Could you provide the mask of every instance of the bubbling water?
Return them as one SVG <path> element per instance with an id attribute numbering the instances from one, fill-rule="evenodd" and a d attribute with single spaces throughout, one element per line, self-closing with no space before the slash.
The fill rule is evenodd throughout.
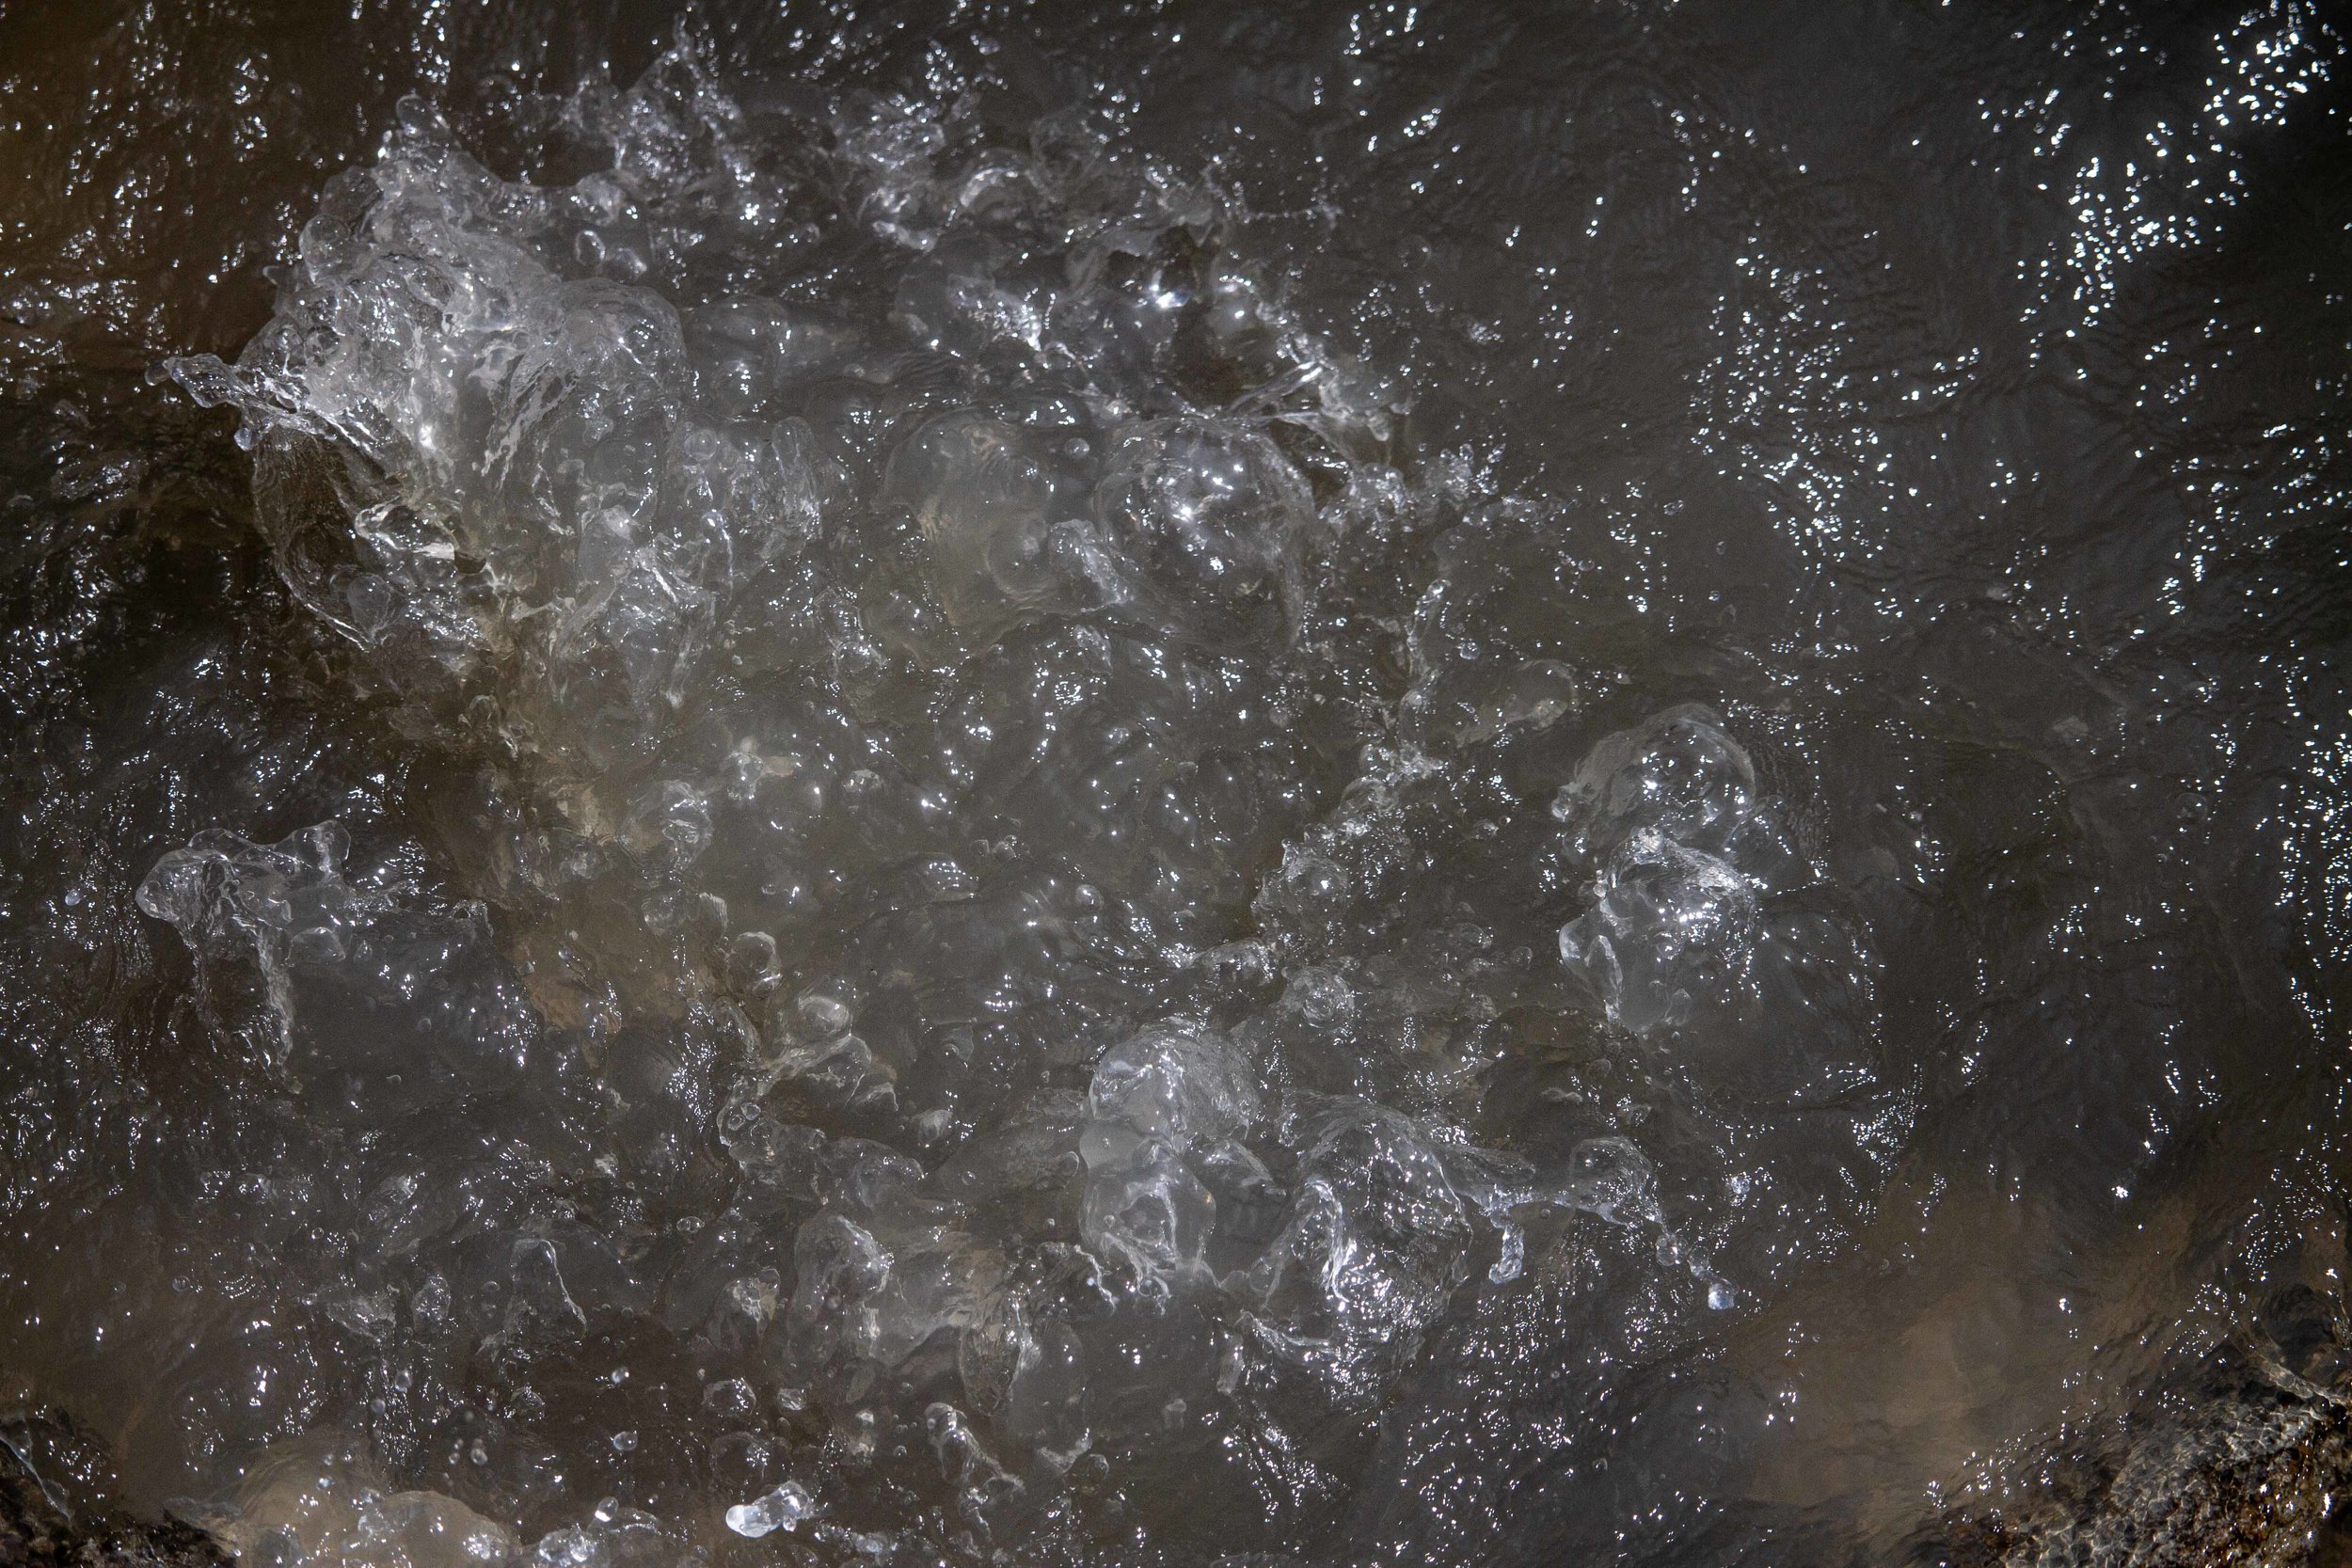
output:
<path id="1" fill-rule="evenodd" d="M 565 184 L 502 179 L 412 102 L 373 166 L 338 178 L 303 234 L 270 325 L 235 362 L 175 361 L 183 387 L 242 414 L 260 521 L 289 587 L 352 648 L 351 675 L 433 768 L 447 831 L 415 852 L 451 869 L 435 891 L 331 822 L 273 847 L 210 831 L 156 866 L 138 897 L 188 941 L 210 1025 L 322 1141 L 305 1223 L 330 1241 L 288 1281 L 364 1344 L 359 1395 L 320 1393 L 305 1437 L 253 1469 L 222 1532 L 247 1559 L 339 1563 L 676 1561 L 723 1538 L 819 1539 L 847 1554 L 1103 1541 L 1128 1528 L 1111 1466 L 1233 1465 L 1360 1420 L 1406 1375 L 1460 1296 L 1568 1288 L 1589 1229 L 1632 1243 L 1655 1340 L 1742 1299 L 1716 1259 L 1747 1223 L 1708 1184 L 1736 1160 L 1771 1163 L 1769 1134 L 1735 1152 L 1727 1128 L 1757 1109 L 1872 1101 L 1869 931 L 1825 890 L 1724 717 L 1684 705 L 1614 730 L 1584 724 L 1606 673 L 1518 647 L 1480 595 L 1545 550 L 1546 515 L 1413 451 L 1378 380 L 1306 332 L 1231 247 L 1232 203 L 1068 110 L 1009 140 L 949 105 L 850 97 L 821 110 L 742 107 L 683 44 L 632 87 L 543 105 L 548 133 L 591 171 Z M 1357 584 L 1443 533 L 1418 610 L 1386 614 Z M 1526 1105 L 1489 1102 L 1502 1069 L 1535 1075 Z"/>

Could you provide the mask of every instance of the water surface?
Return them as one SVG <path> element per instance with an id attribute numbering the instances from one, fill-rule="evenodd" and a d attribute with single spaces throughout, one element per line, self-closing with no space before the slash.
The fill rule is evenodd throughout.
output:
<path id="1" fill-rule="evenodd" d="M 2345 660 L 2346 36 L 2322 7 L 1685 5 L 794 8 L 40 8 L 0 14 L 0 467 L 9 760 L 0 884 L 0 1368 L 96 1440 L 46 1465 L 62 1486 L 203 1521 L 248 1562 L 1469 1562 L 1929 1560 L 2034 1521 L 2244 1363 L 2326 1405 L 2344 1312 L 2344 978 L 2352 901 Z"/>

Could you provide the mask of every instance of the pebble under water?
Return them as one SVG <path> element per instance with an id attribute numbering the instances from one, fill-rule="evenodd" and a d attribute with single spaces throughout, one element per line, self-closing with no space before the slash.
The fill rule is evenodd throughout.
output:
<path id="1" fill-rule="evenodd" d="M 2315 4 L 1495 4 L 473 8 L 370 0 L 344 13 L 256 3 L 0 11 L 0 693 L 9 717 L 0 903 L 0 1375 L 8 1405 L 65 1411 L 77 1442 L 0 1436 L 52 1494 L 192 1521 L 254 1568 L 660 1568 L 715 1565 L 1934 1562 L 2029 1540 L 2091 1473 L 2196 1481 L 2132 1456 L 2245 1366 L 2314 1412 L 2346 1407 L 2347 960 L 2352 960 L 2351 31 Z M 2273 1500 L 2300 1541 L 2328 1529 L 2327 1498 Z"/>

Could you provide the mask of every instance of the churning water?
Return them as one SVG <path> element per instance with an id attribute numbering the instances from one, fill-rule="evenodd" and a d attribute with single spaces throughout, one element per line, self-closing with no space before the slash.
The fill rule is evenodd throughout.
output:
<path id="1" fill-rule="evenodd" d="M 1497 1563 L 1892 1560 L 2028 1534 L 2065 1474 L 2114 1465 L 2237 1356 L 2288 1402 L 2238 1451 L 2296 1444 L 2340 1403 L 2352 901 L 2352 186 L 2344 29 L 2319 7 L 1874 3 L 782 8 L 693 12 L 361 4 L 0 10 L 0 470 L 8 759 L 0 905 L 0 1369 L 93 1441 L 16 1458 L 65 1491 L 198 1520 L 251 1565 Z"/>

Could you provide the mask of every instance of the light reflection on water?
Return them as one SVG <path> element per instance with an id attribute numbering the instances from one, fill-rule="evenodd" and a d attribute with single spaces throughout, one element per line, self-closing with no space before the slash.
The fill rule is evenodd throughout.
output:
<path id="1" fill-rule="evenodd" d="M 2220 1452 L 2324 1456 L 2270 1475 L 2308 1511 L 2328 1484 L 2343 1306 L 2339 966 L 2352 899 L 2344 828 L 2343 35 L 2317 8 L 1760 7 L 831 14 L 214 18 L 34 13 L 0 21 L 17 149 L 0 202 L 11 774 L 0 998 L 8 1010 L 0 1364 L 116 1450 L 46 1462 L 93 1495 L 194 1510 L 246 1560 L 808 1560 L 1661 1561 L 2018 1551 L 2059 1539 L 2102 1463 L 2126 1531 L 2184 1512 Z"/>

